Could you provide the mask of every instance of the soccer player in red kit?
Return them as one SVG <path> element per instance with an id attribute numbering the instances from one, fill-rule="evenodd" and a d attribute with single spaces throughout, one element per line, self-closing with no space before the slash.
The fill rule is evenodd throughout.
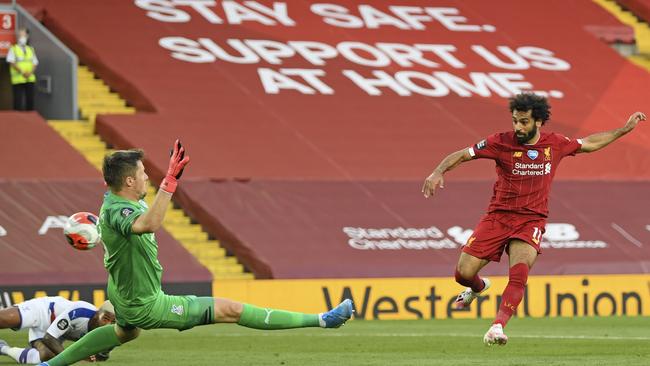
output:
<path id="1" fill-rule="evenodd" d="M 550 117 L 550 106 L 546 98 L 530 93 L 524 93 L 510 99 L 510 110 L 512 114 L 513 131 L 494 134 L 472 146 L 448 155 L 425 181 L 422 191 L 427 198 L 433 195 L 437 187 L 444 188 L 443 174 L 462 163 L 473 159 L 486 158 L 496 161 L 497 180 L 487 214 L 483 216 L 462 250 L 455 273 L 456 282 L 467 287 L 456 299 L 456 308 L 467 308 L 474 299 L 490 287 L 490 280 L 478 276 L 479 271 L 491 261 L 499 262 L 504 249 L 509 254 L 509 281 L 502 295 L 502 300 L 496 318 L 484 337 L 484 343 L 504 345 L 508 339 L 503 329 L 521 301 L 529 272 L 541 250 L 540 246 L 548 211 L 547 205 L 551 182 L 561 160 L 576 153 L 597 151 L 633 130 L 640 121 L 646 120 L 646 116 L 640 112 L 633 113 L 622 128 L 594 134 L 581 139 L 572 139 L 556 133 L 547 133 L 540 130 Z"/>

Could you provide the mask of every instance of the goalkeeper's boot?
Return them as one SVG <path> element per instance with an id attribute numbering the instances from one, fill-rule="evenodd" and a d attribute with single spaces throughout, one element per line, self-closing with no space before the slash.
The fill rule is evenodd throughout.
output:
<path id="1" fill-rule="evenodd" d="M 469 307 L 473 300 L 477 297 L 484 292 L 488 290 L 491 285 L 490 279 L 484 277 L 482 280 L 484 284 L 484 288 L 479 292 L 474 292 L 471 288 L 467 288 L 462 292 L 458 295 L 454 303 L 454 307 L 457 309 L 463 309 Z"/>
<path id="2" fill-rule="evenodd" d="M 503 329 L 502 325 L 497 323 L 498 324 L 493 324 L 490 328 L 486 333 L 483 340 L 485 345 L 490 346 L 495 344 L 500 345 L 504 345 L 508 342 L 508 337 L 503 333 Z"/>
<path id="3" fill-rule="evenodd" d="M 352 306 L 352 302 L 350 299 L 346 299 L 337 306 L 331 310 L 327 312 L 319 314 L 319 319 L 321 327 L 328 328 L 337 328 L 345 324 L 346 321 L 350 319 L 354 311 Z"/>
<path id="4" fill-rule="evenodd" d="M 2 350 L 4 347 L 8 347 L 9 346 L 7 342 L 1 339 L 0 340 L 0 355 L 6 355 L 6 353 L 2 352 Z"/>

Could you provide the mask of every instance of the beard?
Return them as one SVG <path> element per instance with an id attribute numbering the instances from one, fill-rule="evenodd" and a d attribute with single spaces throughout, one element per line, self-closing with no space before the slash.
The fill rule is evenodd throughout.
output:
<path id="1" fill-rule="evenodd" d="M 515 135 L 516 139 L 519 144 L 524 144 L 528 142 L 535 137 L 535 136 L 537 132 L 537 127 L 538 126 L 534 125 L 532 130 L 526 134 L 524 134 L 520 135 L 520 134 L 516 132 Z"/>

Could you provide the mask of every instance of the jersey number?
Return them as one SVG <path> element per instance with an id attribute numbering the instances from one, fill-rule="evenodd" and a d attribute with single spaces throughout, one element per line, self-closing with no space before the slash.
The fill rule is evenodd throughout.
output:
<path id="1" fill-rule="evenodd" d="M 542 229 L 541 231 L 538 227 L 534 227 L 532 238 L 532 239 L 535 244 L 539 244 L 540 241 L 542 236 Z"/>

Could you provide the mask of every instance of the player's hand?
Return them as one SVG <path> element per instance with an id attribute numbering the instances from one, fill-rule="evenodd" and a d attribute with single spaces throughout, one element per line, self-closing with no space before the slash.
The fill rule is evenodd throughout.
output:
<path id="1" fill-rule="evenodd" d="M 626 123 L 624 128 L 626 132 L 628 132 L 635 128 L 640 121 L 645 121 L 647 118 L 645 114 L 641 112 L 636 112 L 631 115 Z"/>
<path id="2" fill-rule="evenodd" d="M 428 198 L 433 195 L 438 187 L 444 188 L 444 181 L 442 173 L 437 170 L 435 170 L 430 176 L 425 179 L 424 184 L 422 190 L 423 195 L 424 194 L 425 198 Z"/>
<path id="3" fill-rule="evenodd" d="M 174 146 L 170 152 L 170 161 L 168 170 L 167 175 L 171 175 L 176 179 L 180 179 L 182 175 L 185 165 L 190 161 L 189 156 L 185 157 L 185 149 L 182 145 L 179 139 L 177 139 L 174 144 Z"/>
<path id="4" fill-rule="evenodd" d="M 185 166 L 190 162 L 190 157 L 185 155 L 185 149 L 178 138 L 174 144 L 171 155 L 168 170 L 166 176 L 161 184 L 160 188 L 169 193 L 174 193 L 177 186 L 177 181 L 181 176 Z"/>
<path id="5" fill-rule="evenodd" d="M 110 351 L 104 351 L 106 352 L 101 352 L 94 355 L 95 359 L 95 362 L 104 362 L 108 360 L 110 356 Z"/>

